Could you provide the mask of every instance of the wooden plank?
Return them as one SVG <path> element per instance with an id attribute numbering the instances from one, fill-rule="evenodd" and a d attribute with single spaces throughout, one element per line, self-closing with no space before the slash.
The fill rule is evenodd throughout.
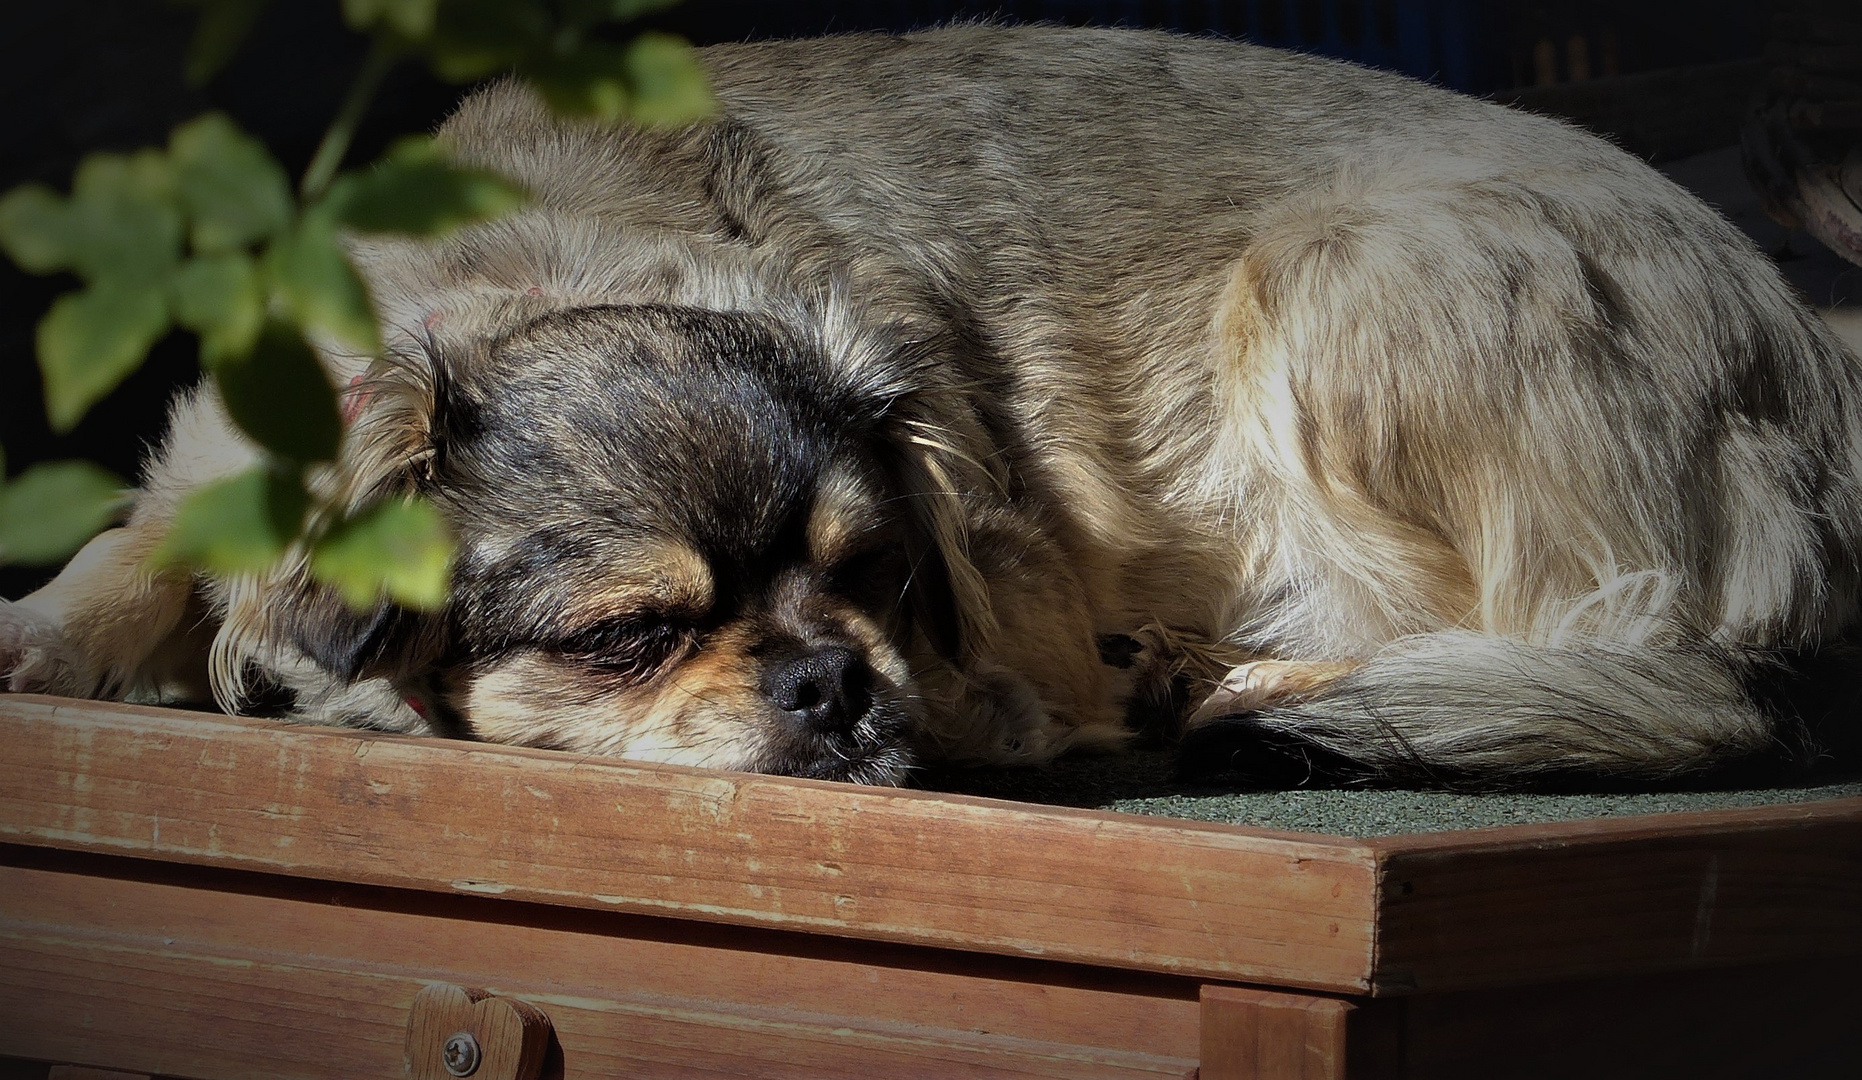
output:
<path id="1" fill-rule="evenodd" d="M 1370 843 L 1380 857 L 1381 896 L 1375 993 L 1419 993 L 1663 970 L 1747 964 L 1862 953 L 1862 798 L 1801 804 L 1388 838 Z"/>
<path id="2" fill-rule="evenodd" d="M 75 1066 L 62 1065 L 51 1067 L 45 1080 L 152 1080 L 145 1074 L 137 1074 L 103 1070 Z"/>
<path id="3" fill-rule="evenodd" d="M 1400 1076 L 1399 1045 L 1394 1006 L 1373 1005 L 1314 995 L 1285 993 L 1248 988 L 1210 985 L 1202 989 L 1201 1080 L 1384 1080 Z"/>
<path id="4" fill-rule="evenodd" d="M 1486 1080 L 1498 1076 L 1528 1080 L 1641 1080 L 1648 1077 L 1685 1077 L 1689 1080 L 1744 1080 L 1757 1077 L 1802 1080 L 1849 1080 L 1862 1075 L 1862 1041 L 1855 1038 L 1862 997 L 1851 963 L 1818 963 L 1715 970 L 1410 997 L 1385 1003 L 1402 1008 L 1405 1075 L 1443 1080 Z"/>
<path id="5" fill-rule="evenodd" d="M 716 935 L 748 937 L 756 949 L 635 936 L 669 920 L 534 909 L 530 905 L 285 883 L 261 894 L 86 873 L 8 865 L 0 870 L 0 1007 L 15 1023 L 0 1031 L 0 1054 L 89 1063 L 195 1078 L 400 1076 L 409 1011 L 423 984 L 478 985 L 539 1007 L 553 1024 L 567 1076 L 985 1077 L 1186 1078 L 1196 1065 L 1198 1013 L 1192 990 L 1158 994 L 1158 976 L 1128 975 L 1132 988 L 1085 985 L 1062 965 L 986 960 L 1015 968 L 1009 978 L 904 966 L 881 945 L 882 963 L 772 953 L 758 932 L 719 928 Z"/>
<path id="6" fill-rule="evenodd" d="M 280 874 L 710 920 L 1350 992 L 1368 986 L 1375 901 L 1373 858 L 1356 842 L 937 794 L 648 765 L 558 753 L 21 695 L 0 697 L 0 840 L 226 866 Z"/>

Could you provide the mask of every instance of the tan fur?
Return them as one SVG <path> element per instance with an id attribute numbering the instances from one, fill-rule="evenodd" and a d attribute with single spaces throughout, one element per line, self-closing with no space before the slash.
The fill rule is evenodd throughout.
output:
<path id="1" fill-rule="evenodd" d="M 187 574 L 154 570 L 150 563 L 163 534 L 140 523 L 105 531 L 87 544 L 52 583 L 13 605 L 20 615 L 42 626 L 58 628 L 57 636 L 26 652 L 7 673 L 14 689 L 49 687 L 73 695 L 156 699 L 205 691 L 205 673 L 198 654 L 201 644 L 186 619 L 191 610 L 197 619 L 203 613 L 192 606 Z M 97 582 L 108 582 L 109 590 L 95 588 Z"/>

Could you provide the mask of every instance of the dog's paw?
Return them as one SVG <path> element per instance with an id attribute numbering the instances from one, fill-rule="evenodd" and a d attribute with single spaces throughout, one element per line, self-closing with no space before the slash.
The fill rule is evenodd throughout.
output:
<path id="1" fill-rule="evenodd" d="M 1036 688 L 1028 679 L 1009 671 L 997 669 L 983 672 L 975 676 L 974 694 L 977 708 L 987 712 L 986 728 L 992 733 L 992 755 L 997 761 L 1038 763 L 1050 760 L 1064 748 L 1061 737 Z"/>
<path id="2" fill-rule="evenodd" d="M 0 600 L 0 688 L 15 693 L 41 693 L 68 696 L 89 696 L 95 691 L 96 679 L 90 675 L 82 654 L 68 642 L 56 620 L 23 604 Z"/>
<path id="3" fill-rule="evenodd" d="M 944 705 L 929 712 L 932 723 L 921 730 L 928 757 L 959 763 L 998 765 L 1043 763 L 1059 752 L 1057 722 L 1051 717 L 1036 687 L 1027 678 L 1000 667 L 983 666 L 960 673 L 949 684 L 928 686 L 929 695 Z"/>

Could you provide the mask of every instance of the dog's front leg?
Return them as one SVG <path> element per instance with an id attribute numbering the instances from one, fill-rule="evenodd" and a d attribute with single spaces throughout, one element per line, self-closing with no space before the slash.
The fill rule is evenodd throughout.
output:
<path id="1" fill-rule="evenodd" d="M 119 697 L 156 691 L 167 679 L 173 641 L 191 604 L 192 582 L 187 571 L 152 571 L 149 559 L 162 533 L 147 520 L 104 532 L 87 544 L 49 584 L 17 602 L 0 601 L 0 675 L 7 690 L 84 697 Z"/>

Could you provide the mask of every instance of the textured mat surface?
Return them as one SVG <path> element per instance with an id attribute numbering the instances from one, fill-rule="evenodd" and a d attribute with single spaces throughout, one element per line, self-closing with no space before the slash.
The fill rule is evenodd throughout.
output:
<path id="1" fill-rule="evenodd" d="M 1363 837 L 1671 812 L 1736 808 L 1862 796 L 1862 778 L 1802 787 L 1621 793 L 1511 793 L 1479 794 L 1387 789 L 1313 789 L 1239 791 L 1218 781 L 1184 783 L 1173 778 L 1168 754 L 1145 751 L 1131 756 L 1070 759 L 1045 769 L 930 773 L 919 779 L 924 787 L 1013 800 L 1354 837 Z"/>

